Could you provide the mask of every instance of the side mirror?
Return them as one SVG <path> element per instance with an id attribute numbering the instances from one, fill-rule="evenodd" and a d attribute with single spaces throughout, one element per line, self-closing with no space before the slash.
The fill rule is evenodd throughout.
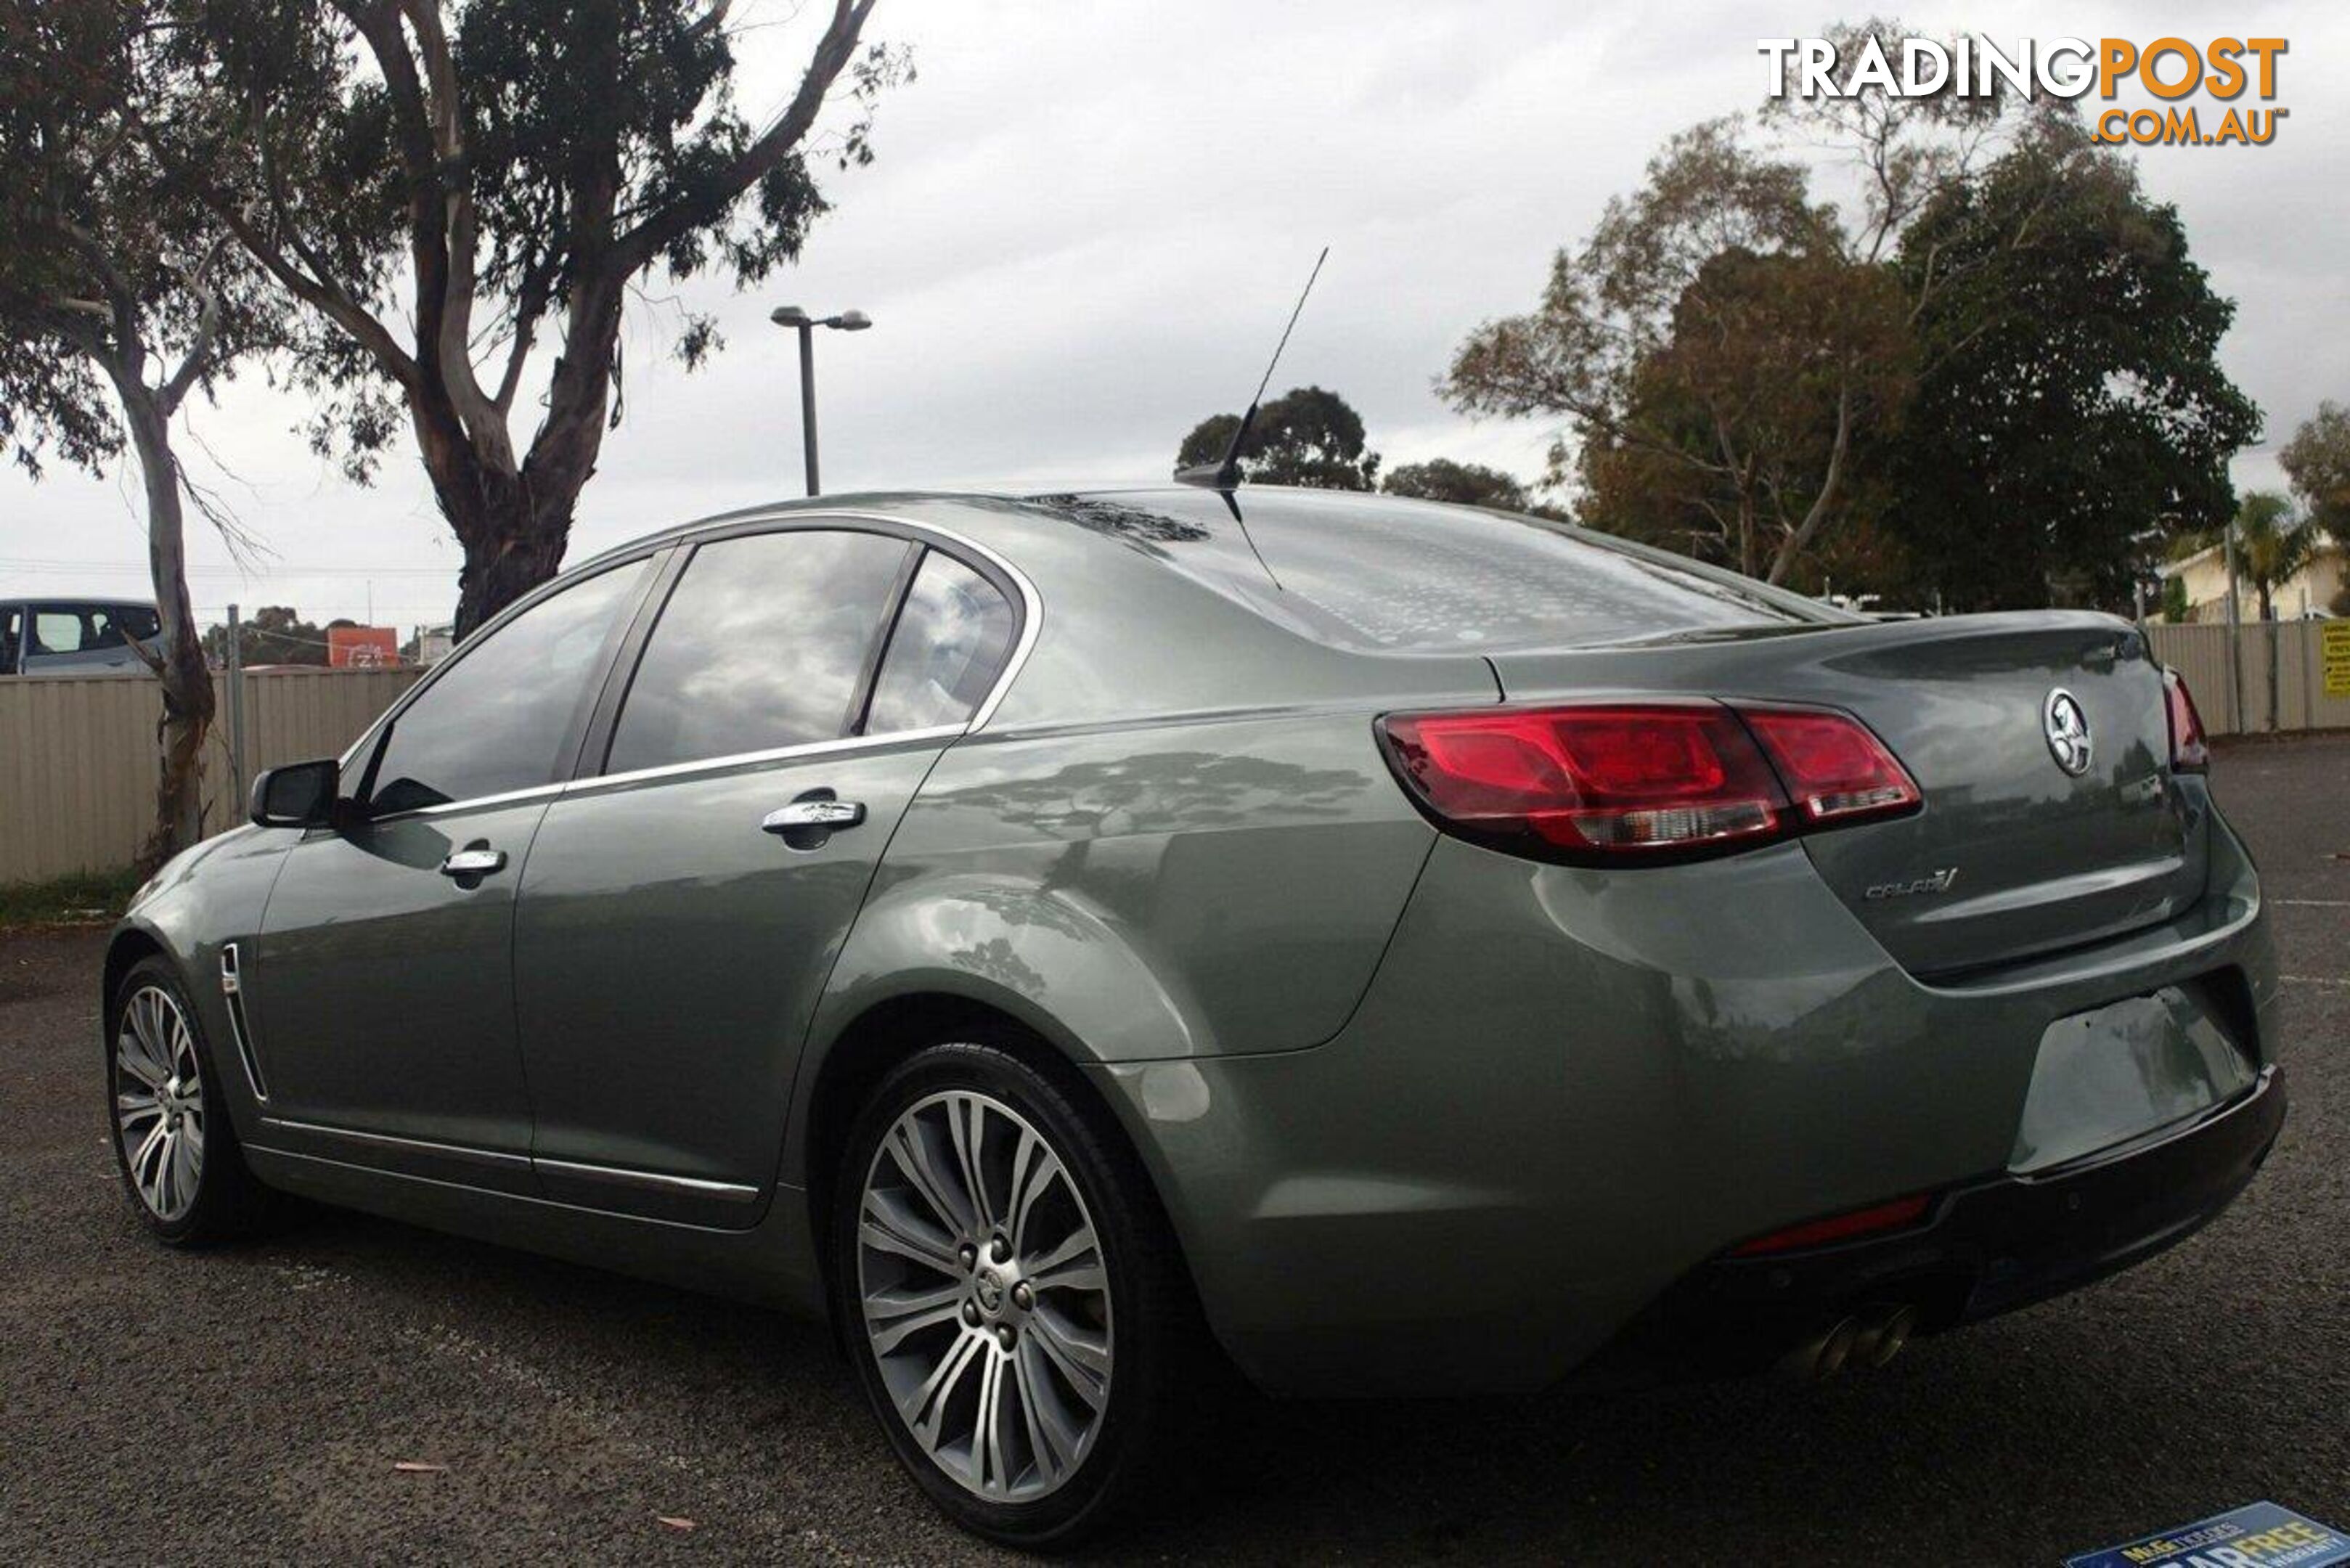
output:
<path id="1" fill-rule="evenodd" d="M 255 780 L 250 799 L 250 820 L 262 826 L 313 827 L 330 825 L 339 784 L 339 764 L 332 759 L 293 763 L 262 772 Z"/>

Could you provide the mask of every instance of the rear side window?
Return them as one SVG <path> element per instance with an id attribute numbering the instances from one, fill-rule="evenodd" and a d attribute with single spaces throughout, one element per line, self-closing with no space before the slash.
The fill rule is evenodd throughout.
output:
<path id="1" fill-rule="evenodd" d="M 110 616 L 112 626 L 120 637 L 143 641 L 157 636 L 160 631 L 160 617 L 155 610 L 139 605 L 113 606 L 107 613 Z"/>
<path id="2" fill-rule="evenodd" d="M 794 746 L 843 736 L 909 554 L 917 547 L 898 537 L 845 531 L 795 530 L 740 536 L 704 544 L 694 554 L 651 634 L 619 712 L 606 768 L 618 773 Z"/>
<path id="3" fill-rule="evenodd" d="M 879 676 L 864 731 L 872 735 L 962 722 L 971 717 L 991 689 L 1011 649 L 1016 620 L 1013 607 L 993 583 L 965 564 L 933 549 L 925 556 L 898 621 Z"/>
<path id="4" fill-rule="evenodd" d="M 381 815 L 544 785 L 555 778 L 567 741 L 575 745 L 591 677 L 602 664 L 605 649 L 645 580 L 650 564 L 641 561 L 599 573 L 550 597 L 462 650 L 395 720 L 374 769 L 371 805 Z"/>

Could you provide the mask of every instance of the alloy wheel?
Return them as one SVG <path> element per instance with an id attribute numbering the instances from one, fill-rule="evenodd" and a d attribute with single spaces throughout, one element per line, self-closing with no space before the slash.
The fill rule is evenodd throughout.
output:
<path id="1" fill-rule="evenodd" d="M 942 1474 L 989 1502 L 1028 1502 L 1057 1491 L 1080 1468 L 1100 1434 L 1112 1376 L 1113 1328 L 1107 1264 L 1093 1220 L 1062 1156 L 1033 1124 L 1003 1102 L 979 1091 L 957 1089 L 931 1095 L 901 1112 L 882 1137 L 866 1172 L 858 1218 L 858 1280 L 867 1340 L 897 1416 Z"/>
<path id="2" fill-rule="evenodd" d="M 194 1204 L 202 1175 L 204 1147 L 203 1097 L 193 1035 L 177 1001 L 160 986 L 147 985 L 133 992 L 124 1006 L 114 1053 L 114 1106 L 124 1163 L 141 1201 L 157 1220 L 169 1225 L 183 1218 Z"/>

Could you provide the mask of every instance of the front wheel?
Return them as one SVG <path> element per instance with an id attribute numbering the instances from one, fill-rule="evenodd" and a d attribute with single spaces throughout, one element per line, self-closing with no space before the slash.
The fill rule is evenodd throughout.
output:
<path id="1" fill-rule="evenodd" d="M 244 1238 L 265 1225 L 275 1210 L 273 1197 L 246 1168 L 197 1019 L 171 965 L 152 956 L 131 967 L 116 992 L 107 1067 L 112 1141 L 121 1176 L 134 1207 L 153 1235 L 172 1245 L 197 1246 Z"/>
<path id="2" fill-rule="evenodd" d="M 918 1054 L 887 1076 L 852 1130 L 834 1191 L 835 1300 L 859 1377 L 899 1461 L 941 1509 L 974 1533 L 1026 1549 L 1067 1545 L 1119 1511 L 1149 1470 L 1177 1367 L 1191 1343 L 1188 1286 L 1148 1181 L 1105 1117 L 1012 1054 L 988 1044 L 943 1044 Z"/>

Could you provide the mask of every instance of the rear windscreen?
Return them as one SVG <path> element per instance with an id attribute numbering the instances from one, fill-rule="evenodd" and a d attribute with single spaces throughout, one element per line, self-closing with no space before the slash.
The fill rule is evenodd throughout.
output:
<path id="1" fill-rule="evenodd" d="M 1814 619 L 1742 581 L 1649 561 L 1542 521 L 1367 496 L 1284 493 L 1261 499 L 1243 487 L 1236 493 L 1246 535 L 1214 493 L 1087 498 L 1062 504 L 1084 514 L 1071 520 L 1110 533 L 1326 641 L 1378 651 L 1481 651 L 1591 645 L 1713 631 L 1810 624 Z"/>

